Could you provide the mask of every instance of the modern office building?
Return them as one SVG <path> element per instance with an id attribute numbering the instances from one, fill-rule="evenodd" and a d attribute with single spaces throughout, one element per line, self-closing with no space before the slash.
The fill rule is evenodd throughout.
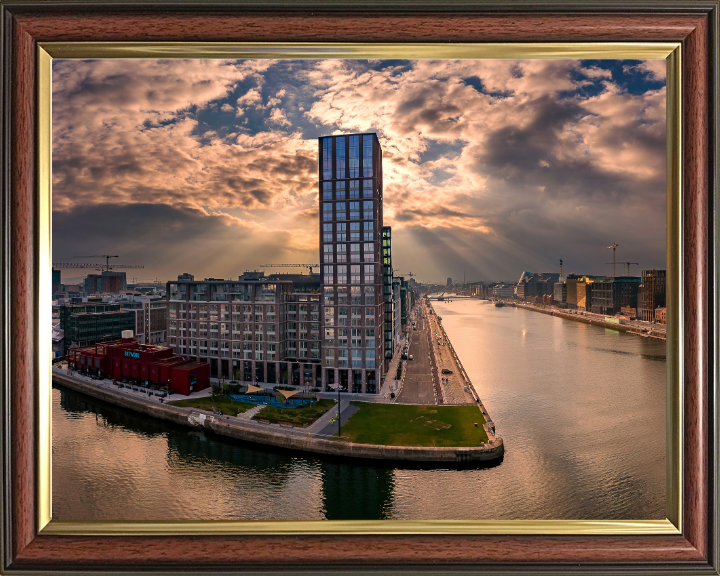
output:
<path id="1" fill-rule="evenodd" d="M 382 259 L 383 281 L 384 321 L 384 356 L 386 360 L 392 359 L 394 352 L 394 316 L 395 312 L 393 294 L 393 274 L 391 248 L 391 227 L 384 226 L 382 229 Z"/>
<path id="2" fill-rule="evenodd" d="M 383 212 L 382 151 L 375 133 L 327 136 L 319 138 L 319 223 L 322 278 L 321 326 L 324 339 L 322 379 L 323 389 L 332 389 L 339 385 L 342 390 L 373 393 L 378 391 L 384 375 L 384 325 L 383 274 L 381 268 Z"/>
<path id="3" fill-rule="evenodd" d="M 135 330 L 135 315 L 131 312 L 121 310 L 120 305 L 113 303 L 79 303 L 59 306 L 60 327 L 64 332 L 63 344 L 65 352 L 72 347 L 93 345 L 97 343 L 120 339 L 123 330 Z"/>
<path id="4" fill-rule="evenodd" d="M 127 289 L 126 273 L 117 271 L 102 271 L 102 274 L 91 274 L 86 277 L 84 283 L 85 292 L 88 294 L 105 293 L 117 293 Z"/>
<path id="5" fill-rule="evenodd" d="M 613 315 L 621 312 L 623 307 L 637 308 L 638 290 L 641 281 L 641 277 L 620 276 L 615 277 L 595 277 L 592 287 L 592 297 L 590 309 L 593 313 Z"/>
<path id="6" fill-rule="evenodd" d="M 666 305 L 666 270 L 643 270 L 641 273 L 642 285 L 641 296 L 639 304 L 641 319 L 647 321 L 655 320 L 655 312 L 658 307 L 664 308 Z"/>
<path id="7" fill-rule="evenodd" d="M 532 273 L 524 271 L 521 276 L 516 287 L 516 297 L 523 301 L 530 301 L 534 299 L 542 301 L 543 296 L 554 294 L 554 284 L 559 281 L 559 274 L 555 273 Z"/>
<path id="8" fill-rule="evenodd" d="M 212 377 L 254 382 L 320 386 L 320 285 L 318 277 L 310 277 L 305 286 L 299 282 L 296 290 L 293 281 L 265 277 L 263 272 L 249 272 L 239 277 L 237 281 L 220 279 L 182 280 L 167 283 L 168 326 L 168 344 L 173 347 L 176 354 L 188 355 L 200 362 L 209 362 Z"/>
<path id="9" fill-rule="evenodd" d="M 135 325 L 134 332 L 136 341 L 140 344 L 164 344 L 167 340 L 168 319 L 167 314 L 167 301 L 164 299 L 153 299 L 147 296 L 134 296 L 130 302 L 118 302 L 121 306 L 121 310 L 133 313 L 135 317 Z"/>
<path id="10" fill-rule="evenodd" d="M 61 280 L 61 270 L 52 268 L 52 293 L 58 292 L 60 290 Z"/>

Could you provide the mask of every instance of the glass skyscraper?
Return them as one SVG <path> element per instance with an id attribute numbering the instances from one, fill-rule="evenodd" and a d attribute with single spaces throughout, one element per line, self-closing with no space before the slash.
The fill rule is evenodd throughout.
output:
<path id="1" fill-rule="evenodd" d="M 319 138 L 319 212 L 320 256 L 322 279 L 321 328 L 323 335 L 322 384 L 327 391 L 339 383 L 341 389 L 354 392 L 377 393 L 384 377 L 384 319 L 382 258 L 382 231 L 383 223 L 382 200 L 382 152 L 376 133 L 328 136 Z"/>

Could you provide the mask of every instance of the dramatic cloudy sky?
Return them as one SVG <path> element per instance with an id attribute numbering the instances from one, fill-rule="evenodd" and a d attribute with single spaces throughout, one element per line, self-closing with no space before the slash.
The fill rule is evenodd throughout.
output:
<path id="1" fill-rule="evenodd" d="M 119 254 L 121 262 L 145 264 L 145 270 L 128 271 L 128 277 L 169 279 L 185 271 L 201 277 L 234 277 L 265 262 L 307 263 L 318 262 L 317 137 L 334 133 L 377 132 L 383 150 L 385 224 L 393 226 L 393 266 L 401 273 L 413 272 L 422 281 L 443 281 L 448 276 L 470 280 L 517 279 L 522 271 L 556 271 L 562 255 L 567 273 L 611 274 L 612 252 L 605 247 L 618 242 L 617 260 L 641 263 L 632 269 L 665 268 L 665 61 L 477 60 L 340 60 L 117 60 L 83 61 L 58 60 L 53 63 L 53 258 L 56 263 L 91 254 Z M 63 280 L 78 274 L 64 269 Z"/>

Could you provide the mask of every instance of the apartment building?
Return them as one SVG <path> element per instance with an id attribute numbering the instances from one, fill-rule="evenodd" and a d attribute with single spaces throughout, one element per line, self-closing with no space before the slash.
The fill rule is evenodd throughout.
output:
<path id="1" fill-rule="evenodd" d="M 179 354 L 195 357 L 198 361 L 210 363 L 211 377 L 239 380 L 249 382 L 285 383 L 320 387 L 320 286 L 319 279 L 304 288 L 308 291 L 296 292 L 292 281 L 266 278 L 262 272 L 244 274 L 236 281 L 220 279 L 191 280 L 185 279 L 167 283 L 168 325 L 168 344 Z"/>

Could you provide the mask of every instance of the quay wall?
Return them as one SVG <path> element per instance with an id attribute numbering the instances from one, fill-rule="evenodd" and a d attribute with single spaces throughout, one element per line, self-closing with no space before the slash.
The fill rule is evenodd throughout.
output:
<path id="1" fill-rule="evenodd" d="M 636 329 L 626 325 L 611 323 L 589 318 L 579 315 L 571 314 L 557 310 L 549 310 L 530 305 L 526 306 L 520 305 L 516 303 L 506 303 L 506 305 L 511 305 L 517 308 L 533 311 L 591 325 L 602 327 L 626 333 L 645 336 L 661 340 L 665 340 L 666 338 L 657 334 L 644 334 Z"/>
<path id="2" fill-rule="evenodd" d="M 254 423 L 249 425 L 233 417 L 225 416 L 212 416 L 208 412 L 193 408 L 184 408 L 168 405 L 155 400 L 127 396 L 118 392 L 52 372 L 53 383 L 98 399 L 149 416 L 193 428 L 202 427 L 220 435 L 251 443 L 331 456 L 376 460 L 384 460 L 438 463 L 488 462 L 502 458 L 504 451 L 503 438 L 497 438 L 491 443 L 482 447 L 423 447 L 389 446 L 350 443 L 304 436 L 303 428 L 280 430 L 262 429 L 260 424 Z M 194 413 L 207 415 L 202 422 L 193 424 L 190 418 Z"/>

